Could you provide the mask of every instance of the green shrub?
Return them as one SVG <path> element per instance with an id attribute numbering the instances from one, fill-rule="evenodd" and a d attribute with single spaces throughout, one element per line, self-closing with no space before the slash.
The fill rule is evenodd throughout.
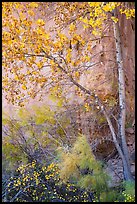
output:
<path id="1" fill-rule="evenodd" d="M 59 164 L 60 170 L 60 176 L 62 180 L 64 183 L 69 182 L 73 183 L 77 186 L 86 190 L 90 192 L 94 192 L 94 195 L 93 202 L 121 202 L 121 201 L 125 202 L 134 201 L 134 197 L 135 193 L 134 193 L 133 189 L 135 189 L 133 185 L 129 184 L 126 183 L 124 191 L 122 187 L 120 189 L 110 188 L 108 184 L 108 183 L 111 179 L 104 170 L 100 161 L 96 160 L 87 141 L 85 136 L 80 134 L 73 146 L 73 147 L 65 151 L 62 149 L 60 149 L 60 160 Z"/>
<path id="2" fill-rule="evenodd" d="M 89 191 L 95 191 L 98 196 L 103 192 L 108 190 L 108 182 L 110 178 L 109 177 L 104 170 L 103 171 L 102 164 L 98 161 L 96 160 L 87 141 L 85 136 L 83 135 L 79 135 L 79 136 L 74 144 L 74 146 L 67 152 L 62 151 L 61 157 L 61 161 L 59 165 L 60 167 L 60 176 L 61 178 L 64 182 L 69 181 L 76 181 L 77 186 L 87 189 Z"/>
<path id="3" fill-rule="evenodd" d="M 121 185 L 122 186 L 121 188 L 123 189 L 121 193 L 118 194 L 117 198 L 117 202 L 135 202 L 135 183 L 130 181 L 124 181 Z"/>

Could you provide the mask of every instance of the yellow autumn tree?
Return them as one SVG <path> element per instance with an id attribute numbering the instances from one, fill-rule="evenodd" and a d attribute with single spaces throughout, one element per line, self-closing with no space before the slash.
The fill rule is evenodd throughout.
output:
<path id="1" fill-rule="evenodd" d="M 2 51 L 3 79 L 3 90 L 5 91 L 7 100 L 15 104 L 23 105 L 30 97 L 33 98 L 44 93 L 40 90 L 46 90 L 55 86 L 59 97 L 62 94 L 61 91 L 62 84 L 66 83 L 70 80 L 73 84 L 73 79 L 78 82 L 82 73 L 85 72 L 93 66 L 89 63 L 92 57 L 92 42 L 101 39 L 103 37 L 103 26 L 110 20 L 115 22 L 119 21 L 109 13 L 116 8 L 118 8 L 120 12 L 126 14 L 127 18 L 134 17 L 135 9 L 124 9 L 124 4 L 113 2 L 106 3 L 102 2 L 69 2 L 51 3 L 47 2 L 43 3 L 39 2 L 12 2 L 8 3 L 4 2 L 2 4 L 2 45 L 3 53 Z M 83 33 L 79 34 L 78 32 L 79 23 L 82 29 L 91 31 L 91 37 L 85 39 Z M 52 18 L 52 26 L 50 29 L 47 20 L 50 16 L 50 11 L 52 5 L 55 14 Z M 42 7 L 46 8 L 46 12 Z M 65 34 L 63 29 L 66 29 Z"/>
<path id="2" fill-rule="evenodd" d="M 45 92 L 51 92 L 54 87 L 56 87 L 56 93 L 59 98 L 63 93 L 63 89 L 65 94 L 69 93 L 70 91 L 69 87 L 73 85 L 79 90 L 78 95 L 87 94 L 90 99 L 95 101 L 99 110 L 100 108 L 106 119 L 112 135 L 113 140 L 125 167 L 125 179 L 130 179 L 132 178 L 129 165 L 129 160 L 125 138 L 124 128 L 125 124 L 125 118 L 124 84 L 121 80 L 119 84 L 119 104 L 124 104 L 124 105 L 120 105 L 120 114 L 123 122 L 120 123 L 120 132 L 116 134 L 113 125 L 106 108 L 103 103 L 104 97 L 100 98 L 96 93 L 96 90 L 89 90 L 80 84 L 80 76 L 84 73 L 86 74 L 91 68 L 102 63 L 102 53 L 100 53 L 100 59 L 94 63 L 91 62 L 94 55 L 91 44 L 95 41 L 99 43 L 101 39 L 106 37 L 103 27 L 108 25 L 114 28 L 114 41 L 116 45 L 116 62 L 118 66 L 119 75 L 119 79 L 123 80 L 123 71 L 121 55 L 120 44 L 120 36 L 118 32 L 118 24 L 119 18 L 117 14 L 121 15 L 125 15 L 127 19 L 135 17 L 134 3 L 128 8 L 129 3 L 117 2 L 45 2 L 2 2 L 2 55 L 3 77 L 3 89 L 6 94 L 6 98 L 9 102 L 23 106 L 23 102 L 27 101 L 30 97 L 34 98 L 38 95 L 41 99 Z M 84 34 L 78 32 L 80 28 L 90 33 L 89 37 L 86 39 Z M 117 140 L 117 135 L 120 135 L 122 142 L 122 150 Z M 52 21 L 51 26 L 47 23 L 50 19 Z M 54 15 L 50 16 L 51 8 Z"/>

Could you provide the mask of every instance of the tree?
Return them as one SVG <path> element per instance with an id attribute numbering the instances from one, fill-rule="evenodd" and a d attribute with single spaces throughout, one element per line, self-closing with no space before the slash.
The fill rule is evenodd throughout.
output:
<path id="1" fill-rule="evenodd" d="M 30 3 L 26 2 L 11 2 L 9 3 L 3 2 L 2 18 L 3 22 L 3 30 L 2 34 L 3 42 L 3 67 L 4 71 L 3 76 L 3 88 L 6 93 L 6 97 L 9 102 L 23 106 L 22 98 L 26 100 L 30 97 L 35 98 L 38 94 L 42 100 L 42 94 L 41 90 L 48 91 L 54 91 L 59 98 L 63 95 L 63 88 L 65 93 L 69 89 L 65 86 L 69 81 L 69 85 L 77 87 L 78 93 L 81 94 L 81 92 L 89 98 L 90 102 L 95 102 L 97 106 L 102 112 L 106 119 L 111 132 L 114 143 L 123 162 L 125 180 L 132 180 L 129 163 L 129 159 L 125 137 L 125 91 L 123 67 L 121 63 L 122 57 L 120 47 L 120 40 L 118 22 L 118 17 L 115 11 L 125 14 L 127 18 L 134 17 L 135 9 L 126 7 L 125 3 L 107 2 L 69 2 L 53 3 L 45 2 L 47 3 L 34 2 Z M 119 109 L 120 115 L 118 125 L 119 123 L 119 129 L 117 133 L 116 132 L 109 115 L 108 110 L 105 106 L 102 99 L 97 95 L 96 91 L 88 89 L 80 84 L 79 79 L 83 72 L 85 73 L 93 67 L 101 63 L 101 59 L 97 62 L 91 64 L 91 60 L 94 56 L 91 49 L 91 45 L 93 41 L 99 42 L 102 39 L 107 37 L 103 30 L 105 24 L 114 29 L 114 38 L 116 46 L 116 62 L 118 66 L 119 104 Z M 53 21 L 55 29 L 52 29 L 50 33 L 46 28 L 45 14 L 48 18 L 51 7 L 53 7 L 55 14 Z M 85 36 L 76 32 L 79 25 L 91 32 L 91 37 L 85 40 Z M 42 10 L 43 3 L 46 8 L 46 10 Z M 69 32 L 66 35 L 63 29 L 65 29 Z M 121 144 L 117 141 L 119 136 Z M 97 53 L 101 56 L 102 53 Z"/>

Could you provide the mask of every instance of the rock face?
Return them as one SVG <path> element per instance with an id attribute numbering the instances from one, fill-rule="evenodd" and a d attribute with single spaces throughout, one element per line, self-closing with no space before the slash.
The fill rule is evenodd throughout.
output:
<path id="1" fill-rule="evenodd" d="M 135 97 L 134 98 L 135 92 L 135 23 L 134 19 L 127 20 L 124 16 L 121 16 L 120 19 L 121 40 L 122 44 L 121 43 L 122 48 L 122 52 L 124 67 L 125 74 L 126 92 L 126 98 L 127 112 L 132 114 L 132 117 L 134 117 Z"/>

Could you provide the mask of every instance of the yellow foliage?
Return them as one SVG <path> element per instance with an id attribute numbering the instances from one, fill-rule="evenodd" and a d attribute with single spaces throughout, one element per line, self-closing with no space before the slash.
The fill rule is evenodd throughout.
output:
<path id="1" fill-rule="evenodd" d="M 111 18 L 116 24 L 118 22 L 118 18 L 112 16 Z"/>
<path id="2" fill-rule="evenodd" d="M 34 16 L 34 11 L 30 10 L 28 10 L 28 13 L 30 16 Z"/>
<path id="3" fill-rule="evenodd" d="M 79 25 L 86 30 L 90 29 L 93 35 L 98 36 L 103 36 L 103 25 L 110 19 L 116 23 L 119 18 L 110 17 L 110 12 L 117 8 L 121 14 L 125 14 L 127 19 L 135 16 L 135 9 L 126 8 L 122 2 L 68 2 L 61 3 L 55 2 L 56 11 L 54 20 L 55 24 L 53 23 L 51 30 L 45 26 L 47 19 L 45 16 L 49 15 L 51 11 L 50 5 L 47 1 L 43 3 L 39 2 L 2 2 L 2 44 L 3 50 L 2 54 L 3 60 L 3 69 L 6 74 L 3 78 L 3 89 L 6 93 L 6 96 L 9 102 L 21 104 L 18 99 L 26 96 L 24 90 L 34 90 L 36 83 L 39 88 L 42 82 L 49 82 L 52 78 L 54 82 L 60 82 L 59 71 L 63 72 L 54 60 L 54 54 L 58 62 L 61 62 L 58 58 L 61 52 L 65 68 L 70 73 L 62 73 L 62 80 L 65 79 L 67 74 L 74 73 L 74 66 L 83 67 L 84 63 L 90 61 L 89 53 L 90 51 L 90 45 L 86 49 L 86 45 L 92 44 L 92 36 L 85 40 L 85 36 L 78 32 Z M 47 64 L 52 73 L 45 80 L 38 76 L 46 76 L 45 71 L 46 69 L 41 68 Z M 20 95 L 12 95 L 13 91 L 16 91 L 17 86 L 22 88 L 20 90 Z M 78 51 L 79 55 L 76 62 L 73 53 L 75 47 Z M 14 73 L 15 77 L 15 82 L 11 84 L 12 77 L 11 73 Z M 76 72 L 76 77 L 78 80 L 82 72 Z M 36 93 L 29 95 L 33 98 L 35 97 Z M 22 77 L 22 76 L 25 73 L 30 76 Z M 64 29 L 69 30 L 65 35 Z M 46 8 L 46 10 L 42 9 L 43 4 Z M 26 87 L 26 83 L 31 85 Z M 37 13 L 39 13 L 39 17 L 37 17 Z M 42 97 L 42 93 L 38 92 L 41 95 Z"/>
<path id="4" fill-rule="evenodd" d="M 66 56 L 66 62 L 69 63 L 71 62 L 71 53 L 69 51 Z"/>
<path id="5" fill-rule="evenodd" d="M 24 85 L 22 85 L 22 89 L 25 90 L 28 88 Z"/>
<path id="6" fill-rule="evenodd" d="M 46 106 L 47 105 L 40 107 L 38 107 L 34 105 L 33 107 L 35 122 L 36 120 L 36 124 L 43 124 L 44 122 L 48 122 L 52 124 L 56 123 L 55 122 L 54 115 L 54 111 L 51 110 L 50 107 Z"/>
<path id="7" fill-rule="evenodd" d="M 77 79 L 80 75 L 80 74 L 77 70 L 74 74 L 74 75 Z"/>
<path id="8" fill-rule="evenodd" d="M 59 32 L 58 31 L 58 35 L 62 43 L 66 42 L 67 40 L 67 39 L 66 35 Z"/>
<path id="9" fill-rule="evenodd" d="M 97 193 L 99 193 L 104 190 L 107 189 L 107 182 L 109 178 L 105 172 L 103 170 L 100 162 L 96 160 L 87 141 L 86 137 L 80 134 L 79 135 L 72 148 L 68 149 L 66 150 L 68 151 L 63 151 L 63 149 L 61 149 L 62 154 L 61 155 L 61 163 L 59 164 L 60 168 L 60 175 L 61 179 L 65 182 L 72 178 L 77 181 L 77 185 L 81 187 L 85 188 L 89 190 L 95 190 L 96 188 Z"/>
<path id="10" fill-rule="evenodd" d="M 123 14 L 125 14 L 127 19 L 130 19 L 131 17 L 135 17 L 135 9 L 120 9 L 120 13 Z"/>
<path id="11" fill-rule="evenodd" d="M 19 80 L 18 76 L 16 74 L 14 78 L 15 80 Z"/>
<path id="12" fill-rule="evenodd" d="M 116 3 L 114 2 L 108 2 L 107 4 L 106 2 L 106 6 L 105 4 L 102 9 L 106 12 L 110 12 L 115 9 L 116 5 Z"/>
<path id="13" fill-rule="evenodd" d="M 34 2 L 30 3 L 29 6 L 33 8 L 37 8 L 38 6 L 38 4 Z"/>
<path id="14" fill-rule="evenodd" d="M 88 2 L 89 6 L 92 7 L 97 7 L 101 5 L 103 3 L 99 2 Z"/>
<path id="15" fill-rule="evenodd" d="M 45 24 L 44 20 L 43 19 L 39 19 L 36 21 L 37 25 L 42 26 L 46 25 Z"/>
<path id="16" fill-rule="evenodd" d="M 25 109 L 24 108 L 20 108 L 17 112 L 17 114 L 20 121 L 21 119 L 22 123 L 23 125 L 24 123 L 24 125 L 28 123 L 28 121 L 30 118 L 29 112 Z"/>
<path id="17" fill-rule="evenodd" d="M 72 22 L 69 27 L 70 31 L 70 32 L 74 32 L 76 28 L 76 27 Z"/>
<path id="18" fill-rule="evenodd" d="M 75 171 L 78 171 L 76 165 L 76 164 L 78 160 L 77 156 L 75 155 L 71 155 L 73 154 L 65 153 L 67 154 L 63 154 L 62 157 L 65 162 L 65 166 L 64 164 L 63 167 L 61 163 L 60 168 L 61 168 L 60 175 L 61 179 L 66 182 L 73 174 Z"/>
<path id="19" fill-rule="evenodd" d="M 88 103 L 85 103 L 84 106 L 87 112 L 90 110 L 90 107 Z"/>

